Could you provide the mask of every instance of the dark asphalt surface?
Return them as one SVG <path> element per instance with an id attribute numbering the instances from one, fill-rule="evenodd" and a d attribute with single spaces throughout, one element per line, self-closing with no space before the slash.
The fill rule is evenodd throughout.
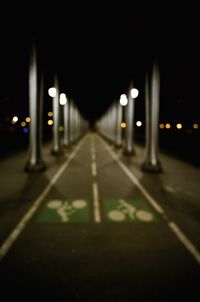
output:
<path id="1" fill-rule="evenodd" d="M 199 300 L 200 264 L 175 234 L 169 226 L 170 221 L 176 224 L 194 246 L 199 256 L 200 240 L 200 220 L 199 187 L 200 171 L 182 162 L 161 154 L 163 174 L 145 174 L 140 169 L 144 150 L 140 147 L 136 147 L 136 155 L 132 157 L 124 157 L 120 150 L 113 147 L 96 134 L 89 133 L 61 157 L 56 158 L 51 155 L 49 144 L 44 149 L 44 157 L 48 167 L 45 172 L 29 174 L 24 172 L 26 153 L 21 153 L 4 160 L 0 164 L 1 189 L 0 208 L 0 252 L 5 242 L 9 242 L 10 246 L 0 261 L 0 274 L 1 294 L 8 300 L 12 297 L 28 300 L 55 299 L 59 301 L 169 301 L 186 298 L 190 301 Z M 19 223 L 38 199 L 38 195 L 41 199 L 37 209 L 27 220 L 16 239 L 12 241 L 10 235 L 13 230 L 19 229 Z M 127 170 L 138 180 L 144 191 L 140 190 L 127 175 L 112 156 L 113 152 Z M 148 196 L 152 197 L 165 213 L 161 214 L 149 203 Z M 125 201 L 131 207 L 121 210 L 119 206 L 120 200 Z"/>

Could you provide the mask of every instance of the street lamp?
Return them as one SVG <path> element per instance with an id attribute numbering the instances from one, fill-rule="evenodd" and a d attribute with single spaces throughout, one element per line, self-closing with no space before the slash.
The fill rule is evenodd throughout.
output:
<path id="1" fill-rule="evenodd" d="M 116 133 L 116 147 L 121 147 L 122 143 L 122 129 L 121 125 L 123 116 L 123 112 L 122 107 L 127 105 L 128 101 L 128 100 L 125 94 L 122 94 L 120 97 L 120 99 L 118 103 L 117 101 L 116 108 L 116 113 L 117 119 L 116 124 L 117 122 Z"/>
<path id="2" fill-rule="evenodd" d="M 134 155 L 135 153 L 133 139 L 134 121 L 134 113 L 135 103 L 134 101 L 137 97 L 139 93 L 138 89 L 134 88 L 132 88 L 132 84 L 131 84 L 128 95 L 128 100 L 127 105 L 125 109 L 125 120 L 126 124 L 125 133 L 124 154 L 127 155 Z"/>
<path id="3" fill-rule="evenodd" d="M 53 143 L 52 154 L 55 155 L 59 155 L 63 153 L 63 152 L 61 149 L 61 144 L 59 128 L 60 124 L 60 111 L 59 94 L 59 90 L 58 81 L 57 77 L 55 77 L 54 82 L 54 87 L 49 88 L 48 92 L 49 94 L 53 99 Z"/>
<path id="4" fill-rule="evenodd" d="M 48 93 L 50 97 L 55 97 L 57 92 L 57 91 L 55 87 L 52 87 L 48 89 Z"/>
<path id="5" fill-rule="evenodd" d="M 61 93 L 60 96 L 59 101 L 60 105 L 65 105 L 67 101 L 67 99 L 65 93 Z"/>
<path id="6" fill-rule="evenodd" d="M 131 93 L 131 97 L 134 99 L 138 97 L 139 93 L 138 89 L 134 88 L 132 88 L 130 92 Z"/>
<path id="7" fill-rule="evenodd" d="M 60 103 L 63 107 L 63 116 L 64 130 L 64 134 L 63 141 L 64 147 L 67 147 L 69 144 L 69 105 L 66 95 L 63 93 L 61 93 L 60 96 Z"/>
<path id="8" fill-rule="evenodd" d="M 120 103 L 122 106 L 126 106 L 128 104 L 128 100 L 126 95 L 124 94 L 123 93 L 120 97 Z"/>

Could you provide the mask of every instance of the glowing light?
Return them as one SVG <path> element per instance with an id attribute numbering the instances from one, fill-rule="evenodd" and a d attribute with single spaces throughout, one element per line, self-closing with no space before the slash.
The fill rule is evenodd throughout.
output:
<path id="1" fill-rule="evenodd" d="M 165 127 L 166 129 L 170 129 L 171 127 L 172 126 L 168 123 L 166 123 Z"/>
<path id="2" fill-rule="evenodd" d="M 126 106 L 128 104 L 128 100 L 126 95 L 124 94 L 123 93 L 120 97 L 120 103 L 122 106 Z"/>
<path id="3" fill-rule="evenodd" d="M 182 124 L 180 123 L 179 123 L 176 125 L 177 129 L 181 129 L 182 128 Z"/>
<path id="4" fill-rule="evenodd" d="M 48 116 L 51 117 L 53 116 L 53 112 L 48 112 Z"/>
<path id="5" fill-rule="evenodd" d="M 63 93 L 61 93 L 60 96 L 59 101 L 61 105 L 65 105 L 67 101 L 66 95 Z"/>
<path id="6" fill-rule="evenodd" d="M 193 126 L 194 129 L 198 129 L 199 125 L 196 123 L 194 123 Z"/>
<path id="7" fill-rule="evenodd" d="M 121 123 L 121 128 L 126 128 L 126 123 L 124 122 Z"/>
<path id="8" fill-rule="evenodd" d="M 18 117 L 16 116 L 14 116 L 12 120 L 15 124 L 18 120 Z"/>
<path id="9" fill-rule="evenodd" d="M 54 97 L 55 97 L 57 92 L 55 87 L 52 87 L 48 89 L 48 92 L 49 96 Z"/>
<path id="10" fill-rule="evenodd" d="M 26 126 L 26 122 L 22 121 L 24 122 L 21 122 L 21 126 L 24 127 Z"/>
<path id="11" fill-rule="evenodd" d="M 159 129 L 164 129 L 164 127 L 165 127 L 163 123 L 160 123 L 159 127 L 161 128 Z"/>
<path id="12" fill-rule="evenodd" d="M 51 120 L 48 120 L 47 124 L 48 122 L 48 125 L 52 126 L 50 125 L 53 125 L 53 120 L 49 119 Z"/>
<path id="13" fill-rule="evenodd" d="M 24 134 L 27 134 L 28 132 L 28 128 L 24 127 L 26 128 L 22 128 L 24 129 L 22 130 Z"/>
<path id="14" fill-rule="evenodd" d="M 134 88 L 132 89 L 131 90 L 131 96 L 133 99 L 136 98 L 138 98 L 136 97 L 140 94 L 139 93 L 138 89 Z"/>
<path id="15" fill-rule="evenodd" d="M 137 121 L 136 124 L 136 126 L 141 127 L 142 126 L 142 122 L 141 121 Z"/>
<path id="16" fill-rule="evenodd" d="M 30 117 L 26 117 L 25 121 L 28 123 L 31 121 Z"/>

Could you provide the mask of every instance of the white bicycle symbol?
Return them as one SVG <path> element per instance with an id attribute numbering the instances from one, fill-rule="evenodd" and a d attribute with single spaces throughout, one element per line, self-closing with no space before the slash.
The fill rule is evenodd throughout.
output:
<path id="1" fill-rule="evenodd" d="M 67 222 L 71 219 L 69 217 L 75 212 L 78 210 L 85 208 L 87 206 L 87 202 L 85 200 L 77 199 L 79 200 L 75 200 L 70 203 L 69 201 L 53 200 L 48 203 L 47 206 L 49 209 L 56 210 L 57 214 L 61 217 L 62 222 Z"/>
<path id="2" fill-rule="evenodd" d="M 108 214 L 109 218 L 114 221 L 119 222 L 126 220 L 127 216 L 128 217 L 132 220 L 136 220 L 134 219 L 137 218 L 145 222 L 148 222 L 153 220 L 153 216 L 149 211 L 143 210 L 136 210 L 136 208 L 124 200 L 123 199 L 119 199 L 119 204 L 115 210 L 111 210 Z"/>

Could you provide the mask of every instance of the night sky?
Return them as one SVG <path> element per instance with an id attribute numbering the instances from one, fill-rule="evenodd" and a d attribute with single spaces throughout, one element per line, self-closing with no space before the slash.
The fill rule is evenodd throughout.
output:
<path id="1" fill-rule="evenodd" d="M 122 93 L 127 93 L 129 85 L 132 80 L 140 92 L 136 109 L 137 114 L 142 117 L 144 113 L 144 79 L 146 71 L 150 69 L 152 63 L 155 59 L 159 62 L 161 74 L 161 106 L 160 119 L 192 120 L 199 121 L 199 115 L 198 104 L 199 100 L 200 36 L 200 22 L 197 9 L 182 6 L 172 10 L 168 7 L 149 7 L 145 4 L 140 7 L 133 2 L 129 5 L 119 5 L 115 4 L 109 8 L 105 5 L 96 3 L 88 5 L 74 2 L 73 7 L 69 7 L 66 3 L 61 5 L 57 3 L 47 7 L 42 7 L 30 2 L 27 6 L 7 8 L 3 10 L 4 17 L 1 21 L 1 89 L 0 95 L 1 115 L 16 114 L 28 111 L 28 69 L 30 48 L 34 40 L 37 48 L 39 65 L 44 76 L 45 84 L 44 107 L 48 109 L 50 105 L 50 100 L 47 94 L 48 87 L 52 86 L 54 74 L 58 74 L 61 91 L 74 100 L 83 115 L 90 120 L 95 120 L 102 114 L 111 103 L 118 99 Z"/>

